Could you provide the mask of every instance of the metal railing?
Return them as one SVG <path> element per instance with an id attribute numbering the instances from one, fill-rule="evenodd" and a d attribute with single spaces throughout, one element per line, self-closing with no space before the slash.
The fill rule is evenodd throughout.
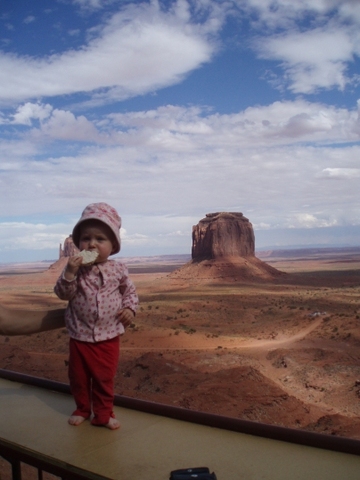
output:
<path id="1" fill-rule="evenodd" d="M 54 459 L 53 461 L 40 455 L 36 452 L 30 451 L 0 439 L 0 456 L 10 464 L 11 470 L 12 480 L 23 480 L 23 472 L 22 464 L 26 464 L 34 468 L 37 473 L 38 480 L 44 480 L 44 472 L 48 473 L 62 480 L 109 480 L 109 477 L 100 476 L 91 472 L 87 472 L 70 465 L 62 465 Z"/>
<path id="2" fill-rule="evenodd" d="M 266 438 L 318 448 L 356 455 L 360 456 L 360 441 L 348 438 L 271 425 L 218 415 L 200 412 L 119 395 L 115 395 L 114 404 L 121 407 L 184 421 Z M 12 467 L 13 480 L 21 480 L 21 462 L 31 465 L 38 469 L 39 473 L 38 479 L 42 480 L 42 472 L 46 471 L 64 480 L 90 479 L 99 480 L 109 480 L 108 477 L 100 476 L 96 474 L 78 469 L 70 465 L 62 465 L 54 459 L 49 459 L 0 439 L 0 456 L 10 462 Z M 55 391 L 70 394 L 70 386 L 66 384 L 3 369 L 0 369 L 0 378 Z"/>

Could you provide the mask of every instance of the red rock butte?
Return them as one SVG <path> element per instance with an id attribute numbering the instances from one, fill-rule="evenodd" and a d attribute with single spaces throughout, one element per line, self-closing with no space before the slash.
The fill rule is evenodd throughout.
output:
<path id="1" fill-rule="evenodd" d="M 284 274 L 262 261 L 255 256 L 255 237 L 252 224 L 241 212 L 218 212 L 216 213 L 209 213 L 192 228 L 192 260 L 182 267 L 171 274 L 169 278 L 181 280 L 188 280 L 196 283 L 213 281 L 217 282 L 226 281 L 269 281 Z"/>
<path id="2" fill-rule="evenodd" d="M 59 254 L 59 259 L 63 257 L 69 257 L 79 253 L 79 250 L 75 245 L 72 238 L 72 235 L 69 235 L 65 240 L 63 248 L 61 244 L 60 243 Z"/>

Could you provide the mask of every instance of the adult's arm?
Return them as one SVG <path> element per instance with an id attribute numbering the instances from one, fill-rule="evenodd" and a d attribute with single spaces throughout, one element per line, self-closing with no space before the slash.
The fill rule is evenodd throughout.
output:
<path id="1" fill-rule="evenodd" d="M 12 336 L 13 335 L 23 335 L 61 328 L 65 326 L 64 315 L 66 309 L 60 309 L 44 311 L 34 311 L 10 309 L 0 306 L 0 335 Z"/>

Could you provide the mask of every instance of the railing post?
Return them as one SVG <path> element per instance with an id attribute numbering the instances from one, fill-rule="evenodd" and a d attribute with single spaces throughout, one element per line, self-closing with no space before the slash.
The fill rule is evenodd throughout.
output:
<path id="1" fill-rule="evenodd" d="M 11 460 L 12 472 L 12 480 L 21 480 L 21 462 L 17 460 L 13 460 L 12 462 Z"/>

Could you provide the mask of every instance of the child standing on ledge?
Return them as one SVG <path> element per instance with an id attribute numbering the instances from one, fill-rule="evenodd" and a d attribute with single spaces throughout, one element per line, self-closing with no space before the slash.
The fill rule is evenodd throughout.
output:
<path id="1" fill-rule="evenodd" d="M 118 253 L 121 246 L 120 235 L 121 219 L 115 209 L 106 203 L 96 203 L 86 206 L 72 233 L 73 242 L 80 250 L 96 251 L 98 255 L 93 265 L 82 265 L 83 259 L 78 255 L 70 257 L 66 267 L 57 281 L 54 290 L 58 297 L 69 302 L 65 312 L 65 323 L 70 336 L 69 376 L 70 386 L 77 408 L 68 420 L 71 425 L 79 425 L 93 414 L 92 424 L 106 427 L 114 431 L 121 426 L 113 413 L 114 381 L 119 359 L 120 336 L 131 323 L 138 305 L 138 297 L 134 286 L 128 276 L 128 271 L 125 265 L 117 261 L 107 259 L 110 255 Z"/>

